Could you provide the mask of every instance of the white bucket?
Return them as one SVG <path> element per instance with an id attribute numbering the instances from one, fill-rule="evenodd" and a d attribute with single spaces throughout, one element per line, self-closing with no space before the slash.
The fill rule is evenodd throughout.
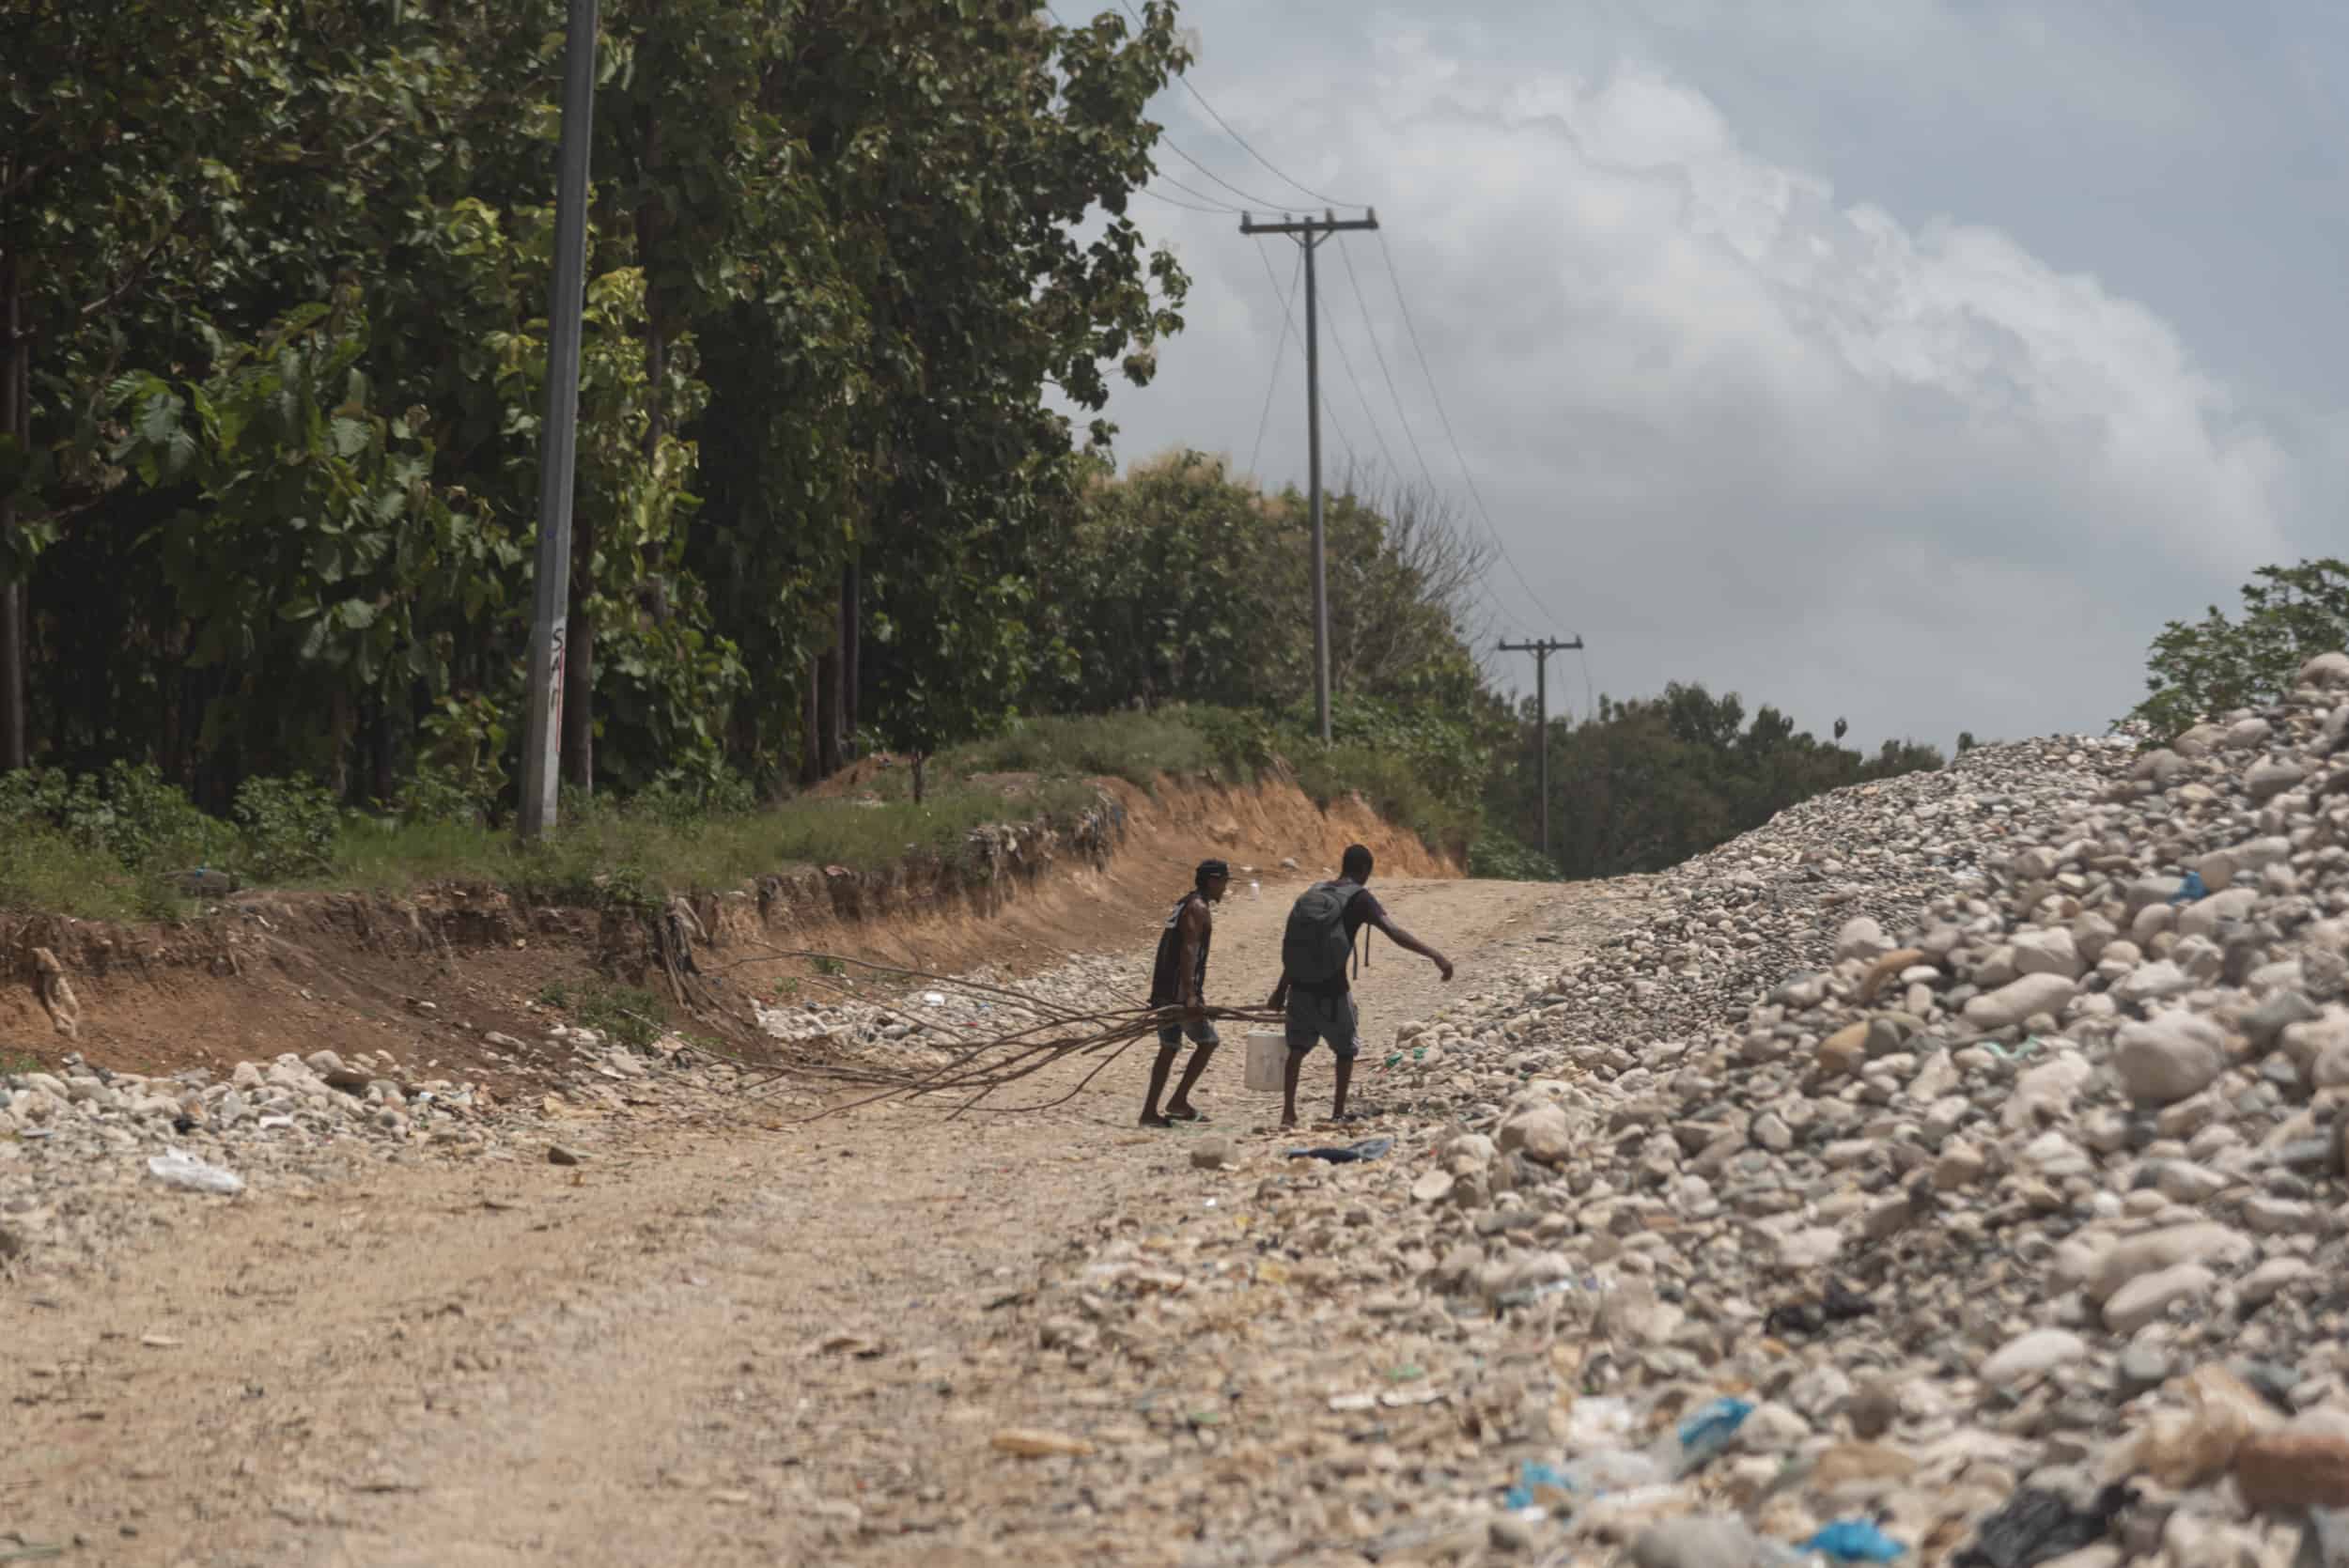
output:
<path id="1" fill-rule="evenodd" d="M 1252 1031 L 1247 1034 L 1244 1083 L 1249 1092 L 1280 1094 L 1284 1088 L 1285 1063 L 1287 1054 L 1284 1034 L 1280 1032 Z"/>

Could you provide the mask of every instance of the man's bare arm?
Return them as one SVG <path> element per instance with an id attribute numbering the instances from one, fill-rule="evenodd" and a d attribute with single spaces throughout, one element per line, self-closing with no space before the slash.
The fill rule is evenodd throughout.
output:
<path id="1" fill-rule="evenodd" d="M 1428 959 L 1436 964 L 1442 978 L 1447 981 L 1453 976 L 1454 969 L 1449 959 L 1395 924 L 1382 911 L 1375 922 L 1376 927 L 1401 948 Z"/>
<path id="2" fill-rule="evenodd" d="M 1178 977 L 1187 1017 L 1195 1021 L 1204 1014 L 1204 999 L 1200 989 L 1197 960 L 1208 916 L 1203 905 L 1194 902 L 1186 908 L 1180 919 L 1179 929 L 1181 939 Z"/>

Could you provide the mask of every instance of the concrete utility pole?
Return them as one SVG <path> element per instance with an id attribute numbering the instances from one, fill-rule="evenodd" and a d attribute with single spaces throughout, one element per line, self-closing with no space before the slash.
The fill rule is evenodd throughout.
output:
<path id="1" fill-rule="evenodd" d="M 598 17 L 596 0 L 568 0 L 556 213 L 555 257 L 549 309 L 549 358 L 542 433 L 533 626 L 528 662 L 527 722 L 519 826 L 521 836 L 534 839 L 557 824 L 568 596 L 569 582 L 586 219 Z"/>
<path id="2" fill-rule="evenodd" d="M 1551 652 L 1581 650 L 1584 644 L 1580 637 L 1568 641 L 1544 639 L 1515 644 L 1503 643 L 1497 645 L 1501 652 L 1521 651 L 1532 653 L 1536 660 L 1537 682 L 1537 720 L 1536 745 L 1541 850 L 1547 860 L 1550 853 L 1549 800 L 1548 756 L 1546 665 L 1548 657 Z"/>
<path id="3" fill-rule="evenodd" d="M 1323 510 L 1320 473 L 1320 402 L 1318 394 L 1317 308 L 1315 254 L 1319 245 L 1339 231 L 1377 229 L 1375 210 L 1366 210 L 1365 219 L 1339 221 L 1328 210 L 1322 217 L 1259 225 L 1244 212 L 1240 230 L 1244 235 L 1275 234 L 1294 237 L 1303 249 L 1307 318 L 1306 337 L 1309 426 L 1309 494 L 1312 563 L 1311 574 L 1315 629 L 1315 691 L 1317 731 L 1324 744 L 1330 739 L 1328 609 Z"/>

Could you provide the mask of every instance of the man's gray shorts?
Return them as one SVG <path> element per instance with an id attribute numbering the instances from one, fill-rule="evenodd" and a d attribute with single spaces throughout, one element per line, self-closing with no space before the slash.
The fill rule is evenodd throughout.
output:
<path id="1" fill-rule="evenodd" d="M 1161 1026 L 1159 1031 L 1159 1039 L 1161 1049 L 1177 1049 L 1185 1033 L 1199 1047 L 1212 1048 L 1220 1045 L 1220 1038 L 1211 1020 L 1202 1019 L 1195 1022 Z"/>
<path id="2" fill-rule="evenodd" d="M 1338 1060 L 1352 1061 L 1359 1053 L 1359 1013 L 1349 992 L 1322 998 L 1293 988 L 1286 1001 L 1284 1029 L 1287 1049 L 1293 1054 L 1308 1053 L 1317 1043 L 1326 1041 Z"/>

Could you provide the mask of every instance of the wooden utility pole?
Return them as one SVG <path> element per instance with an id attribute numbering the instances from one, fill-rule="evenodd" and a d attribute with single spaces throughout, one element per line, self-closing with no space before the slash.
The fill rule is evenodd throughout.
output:
<path id="1" fill-rule="evenodd" d="M 1521 651 L 1535 655 L 1537 677 L 1537 716 L 1536 747 L 1541 852 L 1547 860 L 1550 854 L 1549 799 L 1548 754 L 1546 665 L 1548 657 L 1551 652 L 1581 650 L 1584 645 L 1580 637 L 1567 641 L 1546 639 L 1513 644 L 1501 643 L 1497 647 L 1503 652 Z"/>
<path id="2" fill-rule="evenodd" d="M 1317 308 L 1315 254 L 1319 245 L 1339 231 L 1377 229 L 1375 210 L 1367 210 L 1364 219 L 1340 221 L 1328 211 L 1320 218 L 1288 219 L 1270 224 L 1257 224 L 1248 213 L 1242 213 L 1242 235 L 1277 234 L 1295 238 L 1303 250 L 1307 319 L 1306 339 L 1309 427 L 1309 510 L 1312 562 L 1311 572 L 1315 634 L 1315 696 L 1318 736 L 1325 744 L 1330 740 L 1329 632 L 1322 490 L 1320 474 L 1320 402 L 1318 394 Z"/>

